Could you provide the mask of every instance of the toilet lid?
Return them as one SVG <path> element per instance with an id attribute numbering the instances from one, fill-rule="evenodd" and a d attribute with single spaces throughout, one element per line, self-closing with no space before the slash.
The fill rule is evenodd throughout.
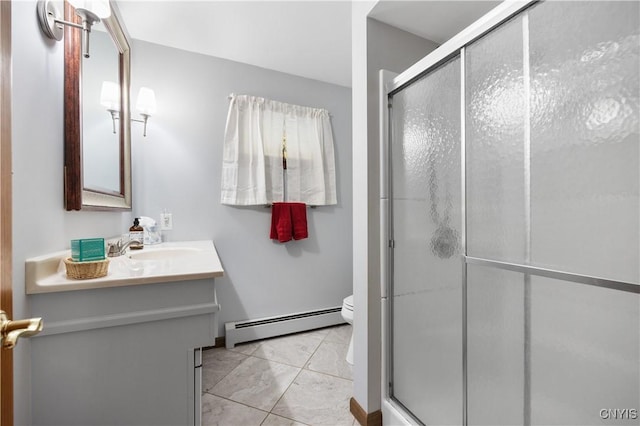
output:
<path id="1" fill-rule="evenodd" d="M 343 300 L 343 305 L 347 307 L 352 309 L 353 307 L 353 295 L 351 295 L 347 297 Z"/>

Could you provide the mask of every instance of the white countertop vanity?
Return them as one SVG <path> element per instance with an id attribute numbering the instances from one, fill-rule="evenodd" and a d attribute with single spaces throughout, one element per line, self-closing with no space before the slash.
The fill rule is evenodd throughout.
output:
<path id="1" fill-rule="evenodd" d="M 200 406 L 200 348 L 214 345 L 218 330 L 218 304 L 215 278 L 222 276 L 224 272 L 212 241 L 167 242 L 128 253 L 111 259 L 107 277 L 86 280 L 67 279 L 62 259 L 69 256 L 69 251 L 63 251 L 26 260 L 26 287 L 32 315 L 44 318 L 44 330 L 32 340 L 32 402 L 38 409 L 34 414 L 33 424 L 143 424 L 166 425 L 199 424 Z"/>
<path id="2" fill-rule="evenodd" d="M 32 294 L 135 285 L 213 278 L 223 276 L 223 270 L 220 260 L 212 241 L 204 241 L 172 242 L 146 246 L 141 250 L 128 249 L 126 255 L 110 258 L 109 271 L 106 277 L 83 280 L 70 279 L 66 275 L 63 259 L 70 257 L 70 249 L 25 260 L 26 294 Z"/>

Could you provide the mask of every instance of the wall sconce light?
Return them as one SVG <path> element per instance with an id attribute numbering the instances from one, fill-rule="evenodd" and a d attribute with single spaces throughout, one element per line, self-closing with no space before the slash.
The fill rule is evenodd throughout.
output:
<path id="1" fill-rule="evenodd" d="M 142 120 L 132 119 L 132 121 L 143 122 L 144 124 L 143 136 L 147 137 L 146 136 L 147 121 L 150 116 L 156 112 L 156 103 L 155 94 L 153 90 L 145 87 L 142 87 L 139 92 L 136 104 L 136 108 L 140 114 L 143 118 Z"/>
<path id="2" fill-rule="evenodd" d="M 115 121 L 120 118 L 120 88 L 116 83 L 108 81 L 104 81 L 102 86 L 100 100 L 101 105 L 104 106 L 111 115 L 113 123 L 113 133 L 116 133 Z M 144 123 L 143 132 L 143 136 L 146 137 L 147 122 L 149 117 L 156 112 L 156 105 L 155 94 L 153 90 L 142 86 L 138 94 L 136 108 L 142 117 L 142 119 L 136 119 L 132 118 L 131 121 Z"/>
<path id="3" fill-rule="evenodd" d="M 100 98 L 100 102 L 102 106 L 104 106 L 111 115 L 113 123 L 113 132 L 115 135 L 116 131 L 115 121 L 119 119 L 120 101 L 120 96 L 119 87 L 116 83 L 108 81 L 104 81 L 102 85 Z"/>
<path id="4" fill-rule="evenodd" d="M 91 31 L 91 27 L 102 19 L 109 17 L 111 13 L 110 5 L 108 0 L 68 0 L 71 5 L 75 7 L 76 14 L 82 18 L 82 24 L 62 20 L 63 16 L 55 5 L 54 0 L 38 0 L 37 7 L 37 13 L 42 31 L 50 38 L 59 41 L 63 38 L 63 26 L 66 25 L 73 27 L 83 29 L 83 56 L 89 59 L 89 35 Z"/>

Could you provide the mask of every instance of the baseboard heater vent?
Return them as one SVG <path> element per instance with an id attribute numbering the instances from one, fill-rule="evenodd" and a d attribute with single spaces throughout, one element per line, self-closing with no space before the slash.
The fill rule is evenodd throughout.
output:
<path id="1" fill-rule="evenodd" d="M 235 344 L 256 340 L 310 330 L 340 324 L 345 322 L 341 314 L 341 307 L 337 307 L 284 315 L 252 320 L 225 323 L 225 345 L 227 349 L 234 348 Z"/>

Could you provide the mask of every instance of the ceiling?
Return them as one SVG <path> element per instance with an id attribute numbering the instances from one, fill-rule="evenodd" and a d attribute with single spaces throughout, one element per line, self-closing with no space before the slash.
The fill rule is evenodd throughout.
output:
<path id="1" fill-rule="evenodd" d="M 476 0 L 466 1 L 460 0 L 438 1 L 402 1 L 386 0 L 379 2 L 369 16 L 375 19 L 404 30 L 437 43 L 442 44 L 502 2 L 500 1 Z"/>
<path id="2" fill-rule="evenodd" d="M 208 55 L 214 56 L 343 86 L 351 87 L 351 1 L 217 1 L 117 0 L 122 17 L 132 38 Z M 380 1 L 370 16 L 378 20 L 440 43 L 448 39 L 499 3 L 495 1 Z"/>

